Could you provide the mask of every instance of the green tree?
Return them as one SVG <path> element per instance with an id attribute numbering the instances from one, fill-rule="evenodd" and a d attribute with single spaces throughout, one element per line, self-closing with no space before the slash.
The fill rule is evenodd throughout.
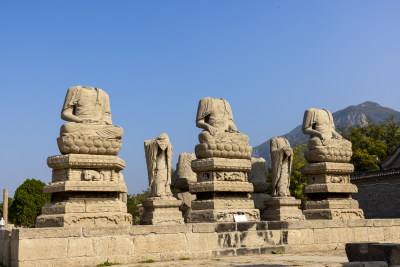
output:
<path id="1" fill-rule="evenodd" d="M 10 208 L 9 213 L 10 220 L 17 225 L 21 226 L 30 227 L 34 226 L 36 217 L 40 214 L 42 208 L 46 203 L 50 202 L 50 194 L 43 194 L 43 188 L 46 184 L 39 180 L 31 179 L 27 179 L 23 184 L 18 187 L 14 195 L 14 200 Z"/>
<path id="2" fill-rule="evenodd" d="M 132 223 L 133 224 L 140 224 L 140 220 L 142 215 L 144 211 L 143 207 L 139 206 L 150 196 L 150 189 L 147 189 L 141 193 L 129 195 L 127 197 L 127 212 L 131 214 L 133 218 Z"/>
<path id="3" fill-rule="evenodd" d="M 291 175 L 290 180 L 290 185 L 289 189 L 292 196 L 298 199 L 301 199 L 303 203 L 307 199 L 305 194 L 303 194 L 303 187 L 307 184 L 306 179 L 305 177 L 301 175 L 300 168 L 304 166 L 307 163 L 304 157 L 304 153 L 307 147 L 307 145 L 303 142 L 297 142 L 293 150 L 293 162 Z"/>
<path id="4" fill-rule="evenodd" d="M 8 198 L 8 208 L 9 210 L 12 204 L 13 200 L 13 199 L 9 197 Z M 0 203 L 0 217 L 4 216 L 3 215 L 3 203 Z"/>
<path id="5" fill-rule="evenodd" d="M 348 125 L 344 127 L 338 127 L 338 130 L 344 138 L 352 142 L 352 146 L 353 154 L 350 163 L 354 164 L 355 168 L 355 172 L 361 172 L 379 170 L 379 162 L 383 160 L 391 154 L 400 142 L 400 122 L 395 120 L 393 116 L 377 124 L 368 118 L 366 125 L 360 125 L 352 127 Z"/>

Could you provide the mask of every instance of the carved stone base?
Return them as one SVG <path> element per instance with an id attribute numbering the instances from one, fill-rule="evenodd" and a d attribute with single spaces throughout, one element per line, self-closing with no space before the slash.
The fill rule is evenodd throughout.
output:
<path id="1" fill-rule="evenodd" d="M 234 222 L 234 215 L 246 215 L 248 221 L 258 221 L 260 217 L 260 212 L 254 206 L 254 201 L 250 199 L 251 194 L 253 191 L 253 184 L 248 182 L 248 173 L 251 168 L 251 161 L 247 159 L 211 158 L 192 160 L 192 169 L 197 175 L 197 182 L 189 184 L 190 193 L 196 193 L 197 200 L 192 201 L 191 210 L 188 211 L 187 218 L 187 222 Z"/>
<path id="2" fill-rule="evenodd" d="M 190 223 L 213 222 L 234 222 L 234 215 L 245 215 L 248 221 L 260 221 L 260 214 L 259 210 L 255 209 L 246 209 L 242 208 L 240 209 L 230 209 L 200 210 L 190 210 L 187 216 L 187 222 Z"/>
<path id="3" fill-rule="evenodd" d="M 128 225 L 132 225 L 132 217 L 129 213 L 121 212 L 103 213 L 95 212 L 93 213 L 78 213 L 56 214 L 43 214 L 39 216 L 36 220 L 35 227 L 69 227 L 78 226 L 82 227 L 91 226 L 105 226 Z"/>
<path id="4" fill-rule="evenodd" d="M 278 221 L 299 220 L 304 220 L 305 218 L 299 206 L 301 203 L 301 201 L 292 197 L 272 197 L 265 202 L 266 208 L 263 213 L 261 217 L 262 220 L 271 221 Z"/>
<path id="5" fill-rule="evenodd" d="M 318 163 L 309 163 L 302 167 L 301 171 L 307 178 L 307 184 L 303 190 L 308 199 L 305 205 L 304 216 L 308 219 L 359 219 L 364 218 L 363 211 L 360 209 L 357 201 L 352 199 L 351 195 L 358 192 L 357 186 L 350 183 L 350 174 L 354 171 L 354 166 L 348 163 L 326 162 L 322 162 Z"/>
<path id="6" fill-rule="evenodd" d="M 184 220 L 182 214 L 179 209 L 183 202 L 172 197 L 168 198 L 153 197 L 148 199 L 142 204 L 145 210 L 142 216 L 140 223 L 146 225 L 158 225 L 179 224 L 183 224 Z"/>
<path id="7" fill-rule="evenodd" d="M 132 217 L 127 211 L 126 201 L 127 189 L 123 177 L 120 171 L 124 168 L 125 164 L 123 160 L 115 156 L 82 154 L 69 154 L 67 155 L 49 157 L 47 161 L 49 167 L 53 168 L 52 175 L 52 182 L 46 185 L 43 190 L 44 193 L 48 193 L 52 195 L 52 199 L 51 203 L 45 205 L 42 209 L 42 214 L 36 220 L 35 227 L 59 227 L 82 226 L 96 226 L 129 225 L 132 223 Z"/>
<path id="8" fill-rule="evenodd" d="M 360 219 L 364 219 L 364 215 L 362 210 L 360 209 L 312 209 L 308 210 L 304 210 L 303 212 L 307 220 L 308 219 L 322 219 L 335 220 Z"/>

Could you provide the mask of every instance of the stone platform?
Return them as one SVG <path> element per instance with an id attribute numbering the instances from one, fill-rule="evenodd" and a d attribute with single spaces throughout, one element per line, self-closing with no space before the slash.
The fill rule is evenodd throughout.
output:
<path id="1" fill-rule="evenodd" d="M 345 244 L 351 242 L 400 242 L 400 219 L 361 219 L 357 220 L 305 220 L 281 222 L 208 223 L 164 225 L 141 225 L 100 227 L 36 228 L 23 228 L 0 231 L 0 260 L 7 266 L 39 266 L 43 267 L 52 266 L 95 266 L 106 261 L 132 264 L 151 259 L 155 261 L 177 260 L 186 257 L 193 259 L 229 256 L 272 254 L 272 250 L 282 250 L 284 254 L 293 253 L 344 251 Z"/>

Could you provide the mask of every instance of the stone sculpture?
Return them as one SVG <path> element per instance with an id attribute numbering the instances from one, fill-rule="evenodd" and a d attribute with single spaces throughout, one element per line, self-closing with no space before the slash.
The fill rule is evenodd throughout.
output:
<path id="1" fill-rule="evenodd" d="M 289 188 L 290 184 L 290 178 L 293 160 L 293 151 L 288 140 L 282 137 L 275 137 L 270 139 L 271 170 L 272 172 L 272 190 L 273 188 L 272 197 L 283 196 L 290 196 Z"/>
<path id="2" fill-rule="evenodd" d="M 193 153 L 188 153 L 184 152 L 179 155 L 178 163 L 176 165 L 176 169 L 173 175 L 172 179 L 172 183 L 176 189 L 187 191 L 189 188 L 189 184 L 197 181 L 197 178 L 196 173 L 194 173 L 191 167 L 191 162 L 196 159 L 197 159 L 195 154 Z"/>
<path id="3" fill-rule="evenodd" d="M 60 130 L 60 136 L 57 140 L 60 151 L 63 154 L 73 153 L 86 154 L 117 155 L 122 144 L 121 139 L 123 135 L 123 129 L 112 124 L 111 114 L 108 94 L 99 88 L 75 86 L 68 89 L 65 99 L 61 114 L 61 118 L 68 122 L 63 125 Z"/>
<path id="4" fill-rule="evenodd" d="M 144 141 L 144 146 L 148 172 L 149 185 L 151 188 L 151 197 L 149 198 L 142 204 L 145 210 L 141 219 L 141 224 L 150 224 L 154 225 L 159 224 L 181 224 L 184 222 L 179 208 L 181 205 L 181 201 L 173 197 L 170 187 L 171 186 L 172 154 L 172 146 L 166 133 L 162 133 L 156 138 L 152 140 L 148 140 Z"/>
<path id="5" fill-rule="evenodd" d="M 253 191 L 253 185 L 248 182 L 248 174 L 251 169 L 251 164 L 250 160 L 252 148 L 248 144 L 248 136 L 238 132 L 233 120 L 232 112 L 229 103 L 223 99 L 216 99 L 207 97 L 200 100 L 196 118 L 196 126 L 205 130 L 199 134 L 200 144 L 196 145 L 195 152 L 197 159 L 192 161 L 192 169 L 197 175 L 197 182 L 189 185 L 190 194 L 195 192 L 197 199 L 192 201 L 191 209 L 188 213 L 187 218 L 187 222 L 233 222 L 238 215 L 244 215 L 248 221 L 254 221 L 259 220 L 259 211 L 254 208 L 254 202 L 250 199 L 250 195 Z"/>
<path id="6" fill-rule="evenodd" d="M 52 174 L 52 182 L 45 186 L 43 191 L 52 195 L 52 201 L 42 208 L 42 214 L 36 219 L 36 227 L 73 226 L 93 226 L 128 225 L 132 224 L 132 216 L 127 213 L 127 189 L 121 171 L 125 166 L 125 162 L 116 156 L 122 144 L 121 140 L 123 133 L 123 129 L 112 125 L 109 98 L 107 94 L 99 88 L 75 86 L 68 89 L 61 117 L 69 122 L 62 125 L 58 142 L 60 152 L 64 155 L 52 156 L 47 159 L 48 166 L 53 169 Z"/>
<path id="7" fill-rule="evenodd" d="M 200 159 L 203 158 L 215 157 L 230 158 L 240 158 L 245 159 L 250 158 L 252 149 L 248 144 L 248 137 L 238 131 L 234 122 L 230 105 L 226 100 L 207 97 L 200 100 L 196 118 L 196 126 L 205 130 L 199 134 L 199 140 L 200 144 L 195 147 L 196 156 Z"/>
<path id="8" fill-rule="evenodd" d="M 354 170 L 354 166 L 348 163 L 352 154 L 351 143 L 336 132 L 332 115 L 328 110 L 312 108 L 305 111 L 302 128 L 304 134 L 311 135 L 308 144 L 308 149 L 304 154 L 307 164 L 301 168 L 302 175 L 307 176 L 307 184 L 303 190 L 307 197 L 304 213 L 307 219 L 359 219 L 364 218 L 363 210 L 359 209 L 358 201 L 352 199 L 351 195 L 358 192 L 357 187 L 350 183 L 350 175 Z"/>
<path id="9" fill-rule="evenodd" d="M 196 173 L 192 170 L 191 166 L 191 162 L 196 159 L 195 153 L 188 153 L 184 152 L 179 155 L 178 163 L 176 165 L 176 169 L 172 176 L 172 182 L 173 188 L 180 190 L 176 195 L 178 199 L 182 201 L 182 205 L 181 209 L 184 214 L 187 214 L 189 209 L 191 208 L 191 202 L 196 199 L 196 195 L 189 192 L 189 185 L 192 183 L 197 182 L 197 178 Z"/>
<path id="10" fill-rule="evenodd" d="M 266 208 L 265 201 L 269 199 L 270 195 L 264 193 L 268 189 L 267 176 L 267 164 L 264 158 L 257 158 L 251 157 L 251 170 L 248 175 L 248 181 L 253 184 L 254 190 L 255 191 L 251 194 L 251 198 L 254 202 L 256 209 L 262 211 Z"/>
<path id="11" fill-rule="evenodd" d="M 171 197 L 172 193 L 170 189 L 171 181 L 172 147 L 167 134 L 163 133 L 153 140 L 146 140 L 144 143 L 145 151 L 148 173 L 149 185 L 151 188 L 151 197 Z"/>
<path id="12" fill-rule="evenodd" d="M 282 137 L 275 137 L 270 140 L 271 169 L 272 175 L 272 190 L 273 188 L 272 196 L 269 200 L 265 201 L 266 209 L 263 213 L 261 218 L 264 220 L 275 221 L 298 220 L 304 219 L 302 212 L 298 207 L 302 202 L 290 196 L 289 188 L 293 157 L 293 151 L 288 140 Z"/>
<path id="13" fill-rule="evenodd" d="M 303 133 L 310 136 L 308 143 L 308 150 L 304 156 L 308 162 L 347 162 L 350 160 L 352 153 L 352 143 L 343 138 L 340 134 L 336 132 L 332 115 L 327 109 L 320 109 L 312 108 L 305 111 L 302 127 Z"/>

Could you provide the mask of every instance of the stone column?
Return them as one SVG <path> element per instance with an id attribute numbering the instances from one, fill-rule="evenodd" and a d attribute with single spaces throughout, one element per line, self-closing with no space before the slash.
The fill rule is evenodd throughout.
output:
<path id="1" fill-rule="evenodd" d="M 4 227 L 6 228 L 8 224 L 8 189 L 4 189 L 3 192 L 3 218 L 5 222 L 5 223 Z"/>

